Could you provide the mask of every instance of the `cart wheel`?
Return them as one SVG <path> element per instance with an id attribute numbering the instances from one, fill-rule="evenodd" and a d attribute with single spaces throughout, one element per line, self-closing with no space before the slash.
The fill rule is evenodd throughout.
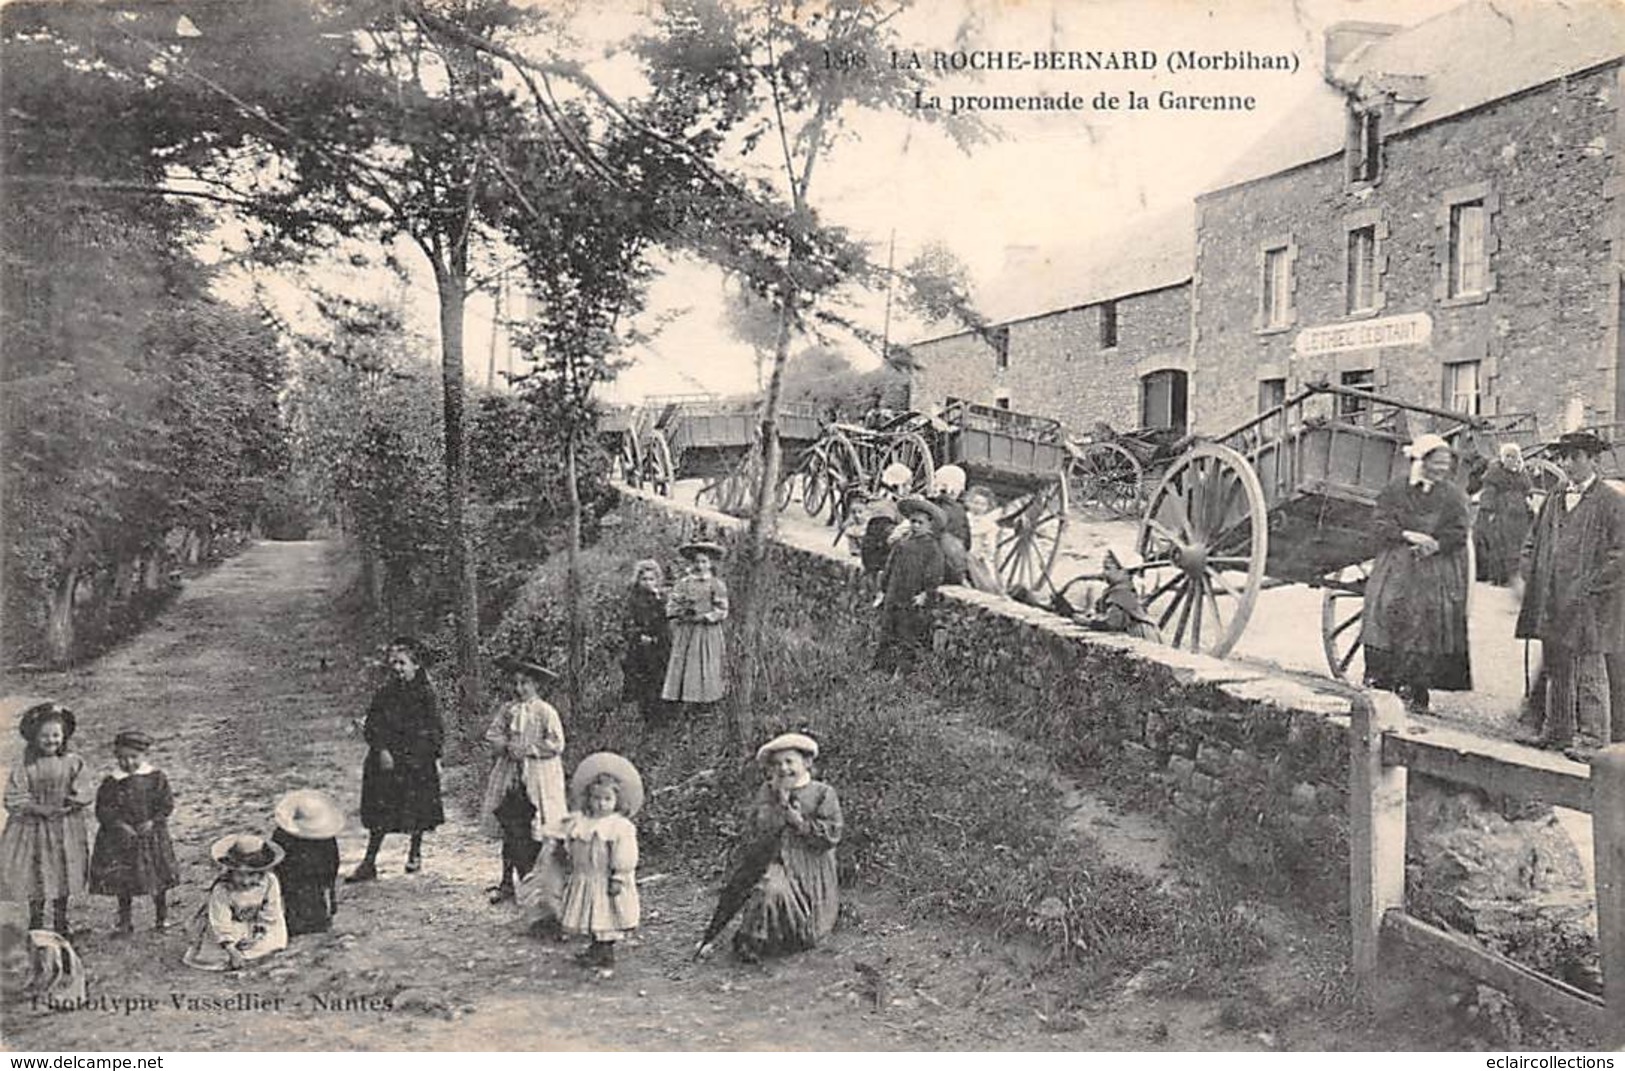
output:
<path id="1" fill-rule="evenodd" d="M 1565 487 L 1568 481 L 1566 473 L 1560 466 L 1543 458 L 1536 458 L 1528 461 L 1526 467 L 1532 486 L 1532 507 L 1537 512 L 1548 495 Z"/>
<path id="2" fill-rule="evenodd" d="M 1251 465 L 1238 452 L 1218 444 L 1200 443 L 1176 460 L 1164 475 L 1142 519 L 1137 544 L 1151 588 L 1145 605 L 1170 645 L 1221 657 L 1229 652 L 1240 637 L 1254 607 L 1262 583 L 1268 547 L 1268 515 L 1261 485 Z"/>
<path id="3" fill-rule="evenodd" d="M 831 433 L 825 445 L 818 465 L 815 469 L 816 477 L 822 485 L 818 503 L 807 505 L 808 515 L 818 517 L 827 505 L 829 512 L 828 523 L 842 524 L 846 505 L 854 491 L 865 487 L 867 476 L 858 450 L 848 437 L 838 431 Z"/>
<path id="4" fill-rule="evenodd" d="M 800 473 L 799 469 L 782 472 L 776 488 L 776 508 L 780 513 L 786 510 L 795 496 L 796 484 Z"/>
<path id="5" fill-rule="evenodd" d="M 675 474 L 672 453 L 664 433 L 657 429 L 650 433 L 645 451 L 644 469 L 646 474 L 646 482 L 655 493 L 668 497 L 672 496 Z"/>
<path id="6" fill-rule="evenodd" d="M 1143 491 L 1143 469 L 1137 458 L 1125 448 L 1113 442 L 1088 443 L 1068 464 L 1067 477 L 1072 485 L 1072 502 L 1077 507 L 1094 506 L 1114 518 L 1134 516 L 1141 510 Z"/>
<path id="7" fill-rule="evenodd" d="M 1324 652 L 1331 675 L 1338 680 L 1358 682 L 1363 681 L 1362 628 L 1364 593 L 1369 576 L 1369 563 L 1349 567 L 1328 580 L 1322 594 L 1321 632 Z"/>
<path id="8" fill-rule="evenodd" d="M 622 481 L 635 489 L 643 484 L 643 460 L 639 442 L 635 434 L 630 430 L 620 434 L 619 451 L 618 455 Z"/>
<path id="9" fill-rule="evenodd" d="M 1060 476 L 1029 495 L 1011 504 L 997 520 L 1001 530 L 995 551 L 996 567 L 1008 591 L 1021 587 L 1036 594 L 1053 588 L 1051 575 L 1067 524 L 1068 491 L 1066 478 Z"/>
<path id="10" fill-rule="evenodd" d="M 935 465 L 930 446 L 923 436 L 915 432 L 907 432 L 897 437 L 887 449 L 879 467 L 881 471 L 890 464 L 899 463 L 909 468 L 913 474 L 909 489 L 915 494 L 926 495 L 930 493 L 935 472 Z"/>

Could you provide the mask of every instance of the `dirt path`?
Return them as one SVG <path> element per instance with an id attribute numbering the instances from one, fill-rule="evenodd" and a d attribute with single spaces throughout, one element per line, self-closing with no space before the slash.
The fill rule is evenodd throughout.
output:
<path id="1" fill-rule="evenodd" d="M 1035 950 L 954 922 L 914 923 L 880 890 L 856 891 L 834 940 L 814 953 L 765 967 L 689 963 L 687 952 L 709 908 L 709 891 L 656 858 L 643 872 L 645 928 L 611 980 L 582 974 L 569 959 L 574 947 L 530 940 L 510 910 L 486 906 L 481 891 L 492 877 L 495 848 L 478 837 L 468 816 L 454 809 L 451 822 L 429 838 L 425 873 L 403 874 L 404 843 L 393 837 L 381 860 L 384 880 L 346 892 L 334 934 L 298 939 L 290 952 L 237 976 L 210 975 L 181 967 L 182 931 L 113 939 L 111 900 L 76 905 L 77 946 L 89 967 L 91 999 L 132 998 L 139 1004 L 53 1012 L 24 1005 L 4 1008 L 7 1043 L 18 1049 L 636 1048 L 914 1049 L 918 1048 L 1219 1049 L 1366 1047 L 1380 1040 L 1357 1031 L 1332 1038 L 1310 1013 L 1266 1005 L 1243 1016 L 1217 1003 L 1152 996 L 1139 978 L 1114 995 L 1087 1004 L 1068 999 Z M 177 919 L 190 919 L 212 874 L 205 848 L 214 837 L 239 829 L 268 830 L 271 801 L 288 788 L 310 785 L 329 790 L 354 814 L 363 746 L 349 727 L 368 690 L 368 668 L 342 644 L 331 602 L 339 579 L 329 547 L 314 543 L 264 543 L 189 585 L 180 600 L 145 633 L 81 671 L 14 682 L 5 690 L 55 695 L 81 712 L 79 747 L 98 771 L 111 765 L 105 744 L 121 726 L 144 727 L 161 742 L 153 757 L 177 787 L 178 807 L 173 826 L 185 882 L 175 895 Z M 1110 811 L 1074 787 L 1068 790 L 1077 833 L 1120 844 L 1122 862 L 1154 872 L 1167 866 L 1167 841 L 1154 821 Z M 353 816 L 340 839 L 346 871 L 358 860 L 366 838 Z M 474 771 L 447 769 L 447 801 L 454 801 Z M 17 761 L 17 736 L 0 726 L 0 761 Z"/>

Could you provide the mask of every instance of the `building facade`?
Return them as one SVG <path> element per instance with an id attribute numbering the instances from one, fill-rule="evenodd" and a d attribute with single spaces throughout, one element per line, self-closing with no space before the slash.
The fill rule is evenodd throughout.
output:
<path id="1" fill-rule="evenodd" d="M 1162 221 L 1152 233 L 1140 232 L 1116 246 L 1104 242 L 1074 256 L 1056 255 L 1012 264 L 991 293 L 985 313 L 992 325 L 980 331 L 962 331 L 912 344 L 911 406 L 924 409 L 954 398 L 1055 418 L 1079 431 L 1100 420 L 1119 428 L 1183 425 L 1189 412 L 1184 388 L 1190 371 L 1190 283 L 1193 231 L 1188 213 L 1180 213 L 1176 221 Z"/>
<path id="2" fill-rule="evenodd" d="M 1363 387 L 1407 401 L 1483 415 L 1533 414 L 1546 438 L 1576 426 L 1616 423 L 1625 404 L 1621 366 L 1621 191 L 1625 189 L 1625 76 L 1625 8 L 1476 2 L 1409 29 L 1347 23 L 1329 31 L 1325 90 L 1258 151 L 1237 180 L 1198 197 L 1192 338 L 1197 430 L 1221 433 L 1309 381 Z"/>
<path id="3" fill-rule="evenodd" d="M 985 311 L 995 327 L 916 343 L 913 403 L 921 407 L 955 396 L 1054 417 L 1081 431 L 1102 420 L 1117 427 L 1184 426 L 1205 434 L 1221 434 L 1310 382 L 1329 382 L 1477 415 L 1532 416 L 1541 435 L 1625 421 L 1625 290 L 1625 8 L 1610 0 L 1475 0 L 1410 28 L 1345 22 L 1327 30 L 1323 82 L 1214 189 L 1196 198 L 1194 217 L 1146 222 L 1115 248 L 1092 248 L 1078 266 L 1013 267 Z"/>

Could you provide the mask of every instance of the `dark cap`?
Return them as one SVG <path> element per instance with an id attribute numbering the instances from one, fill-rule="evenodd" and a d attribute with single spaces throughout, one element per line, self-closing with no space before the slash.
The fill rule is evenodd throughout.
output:
<path id="1" fill-rule="evenodd" d="M 1611 447 L 1607 442 L 1594 433 L 1587 431 L 1565 432 L 1551 447 L 1552 452 L 1559 457 L 1565 457 L 1577 455 L 1596 456 L 1609 451 Z"/>

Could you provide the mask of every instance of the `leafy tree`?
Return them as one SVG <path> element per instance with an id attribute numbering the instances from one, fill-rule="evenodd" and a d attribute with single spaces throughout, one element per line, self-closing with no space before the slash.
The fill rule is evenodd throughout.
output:
<path id="1" fill-rule="evenodd" d="M 855 420 L 875 408 L 902 408 L 907 405 L 907 374 L 887 364 L 868 371 L 858 371 L 839 350 L 824 346 L 815 346 L 793 356 L 786 365 L 783 382 L 783 396 L 786 401 L 811 403 L 833 419 Z"/>

